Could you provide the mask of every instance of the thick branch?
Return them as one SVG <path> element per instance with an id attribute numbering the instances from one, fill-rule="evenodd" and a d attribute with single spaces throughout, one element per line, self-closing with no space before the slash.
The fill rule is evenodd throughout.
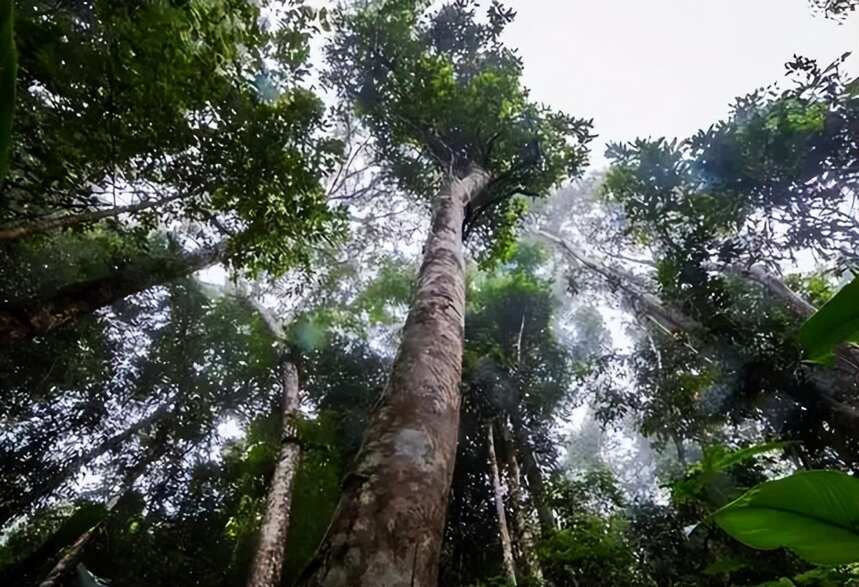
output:
<path id="1" fill-rule="evenodd" d="M 139 263 L 126 266 L 105 277 L 76 283 L 61 288 L 52 295 L 0 305 L 0 344 L 23 340 L 47 333 L 59 327 L 76 321 L 81 317 L 103 307 L 111 305 L 128 296 L 191 274 L 218 262 L 225 256 L 227 242 L 223 241 L 213 247 L 199 250 L 173 258 L 147 259 Z"/>

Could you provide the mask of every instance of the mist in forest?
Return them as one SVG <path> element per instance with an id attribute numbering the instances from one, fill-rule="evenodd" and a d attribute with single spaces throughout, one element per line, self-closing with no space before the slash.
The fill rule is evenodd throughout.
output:
<path id="1" fill-rule="evenodd" d="M 857 0 L 729 2 L 569 2 L 217 0 L 0 1 L 0 585 L 51 587 L 194 585 L 205 587 L 548 587 L 859 586 L 859 216 L 859 89 Z"/>

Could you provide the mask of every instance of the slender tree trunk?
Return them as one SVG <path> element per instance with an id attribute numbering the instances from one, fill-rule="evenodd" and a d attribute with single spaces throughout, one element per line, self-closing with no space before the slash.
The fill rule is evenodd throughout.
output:
<path id="1" fill-rule="evenodd" d="M 678 435 L 674 434 L 672 437 L 675 447 L 678 461 L 681 465 L 685 471 L 688 467 L 688 460 L 687 460 L 685 447 L 683 443 L 683 439 Z"/>
<path id="2" fill-rule="evenodd" d="M 701 327 L 700 323 L 692 319 L 676 308 L 663 304 L 658 298 L 636 286 L 637 278 L 624 270 L 608 266 L 584 255 L 563 239 L 553 234 L 541 230 L 536 232 L 544 238 L 554 243 L 577 262 L 594 272 L 601 275 L 628 295 L 632 305 L 645 314 L 653 317 L 662 328 L 689 333 L 697 332 Z M 762 286 L 768 293 L 780 301 L 792 313 L 801 319 L 807 319 L 817 310 L 814 306 L 787 286 L 782 279 L 770 273 L 764 268 L 758 265 L 747 266 L 736 264 L 726 264 L 706 263 L 702 267 L 709 271 L 733 275 Z M 838 368 L 849 376 L 852 384 L 859 382 L 859 350 L 845 345 L 841 345 L 835 349 Z"/>
<path id="3" fill-rule="evenodd" d="M 0 528 L 3 528 L 10 519 L 26 512 L 30 506 L 50 495 L 60 487 L 83 467 L 101 456 L 119 448 L 131 437 L 169 415 L 178 394 L 176 394 L 158 408 L 150 415 L 136 422 L 122 432 L 108 438 L 93 448 L 74 458 L 47 481 L 25 493 L 12 503 L 4 503 L 0 511 Z"/>
<path id="4" fill-rule="evenodd" d="M 509 582 L 513 585 L 517 585 L 514 559 L 510 534 L 505 509 L 503 492 L 499 470 L 497 454 L 494 439 L 493 425 L 490 421 L 486 426 L 487 434 L 487 447 L 491 473 L 493 490 L 493 497 L 499 528 L 499 534 L 502 550 L 502 556 L 505 573 Z"/>
<path id="5" fill-rule="evenodd" d="M 52 569 L 48 575 L 39 585 L 39 587 L 58 587 L 63 584 L 63 578 L 75 568 L 80 560 L 86 547 L 101 527 L 104 521 L 102 520 L 84 533 L 65 551 L 60 559 Z"/>
<path id="6" fill-rule="evenodd" d="M 513 515 L 516 539 L 520 555 L 518 567 L 523 575 L 542 584 L 543 574 L 536 551 L 534 536 L 532 532 L 531 522 L 525 507 L 525 502 L 521 484 L 521 472 L 518 462 L 513 435 L 505 424 L 501 428 L 502 436 L 504 441 L 505 467 L 507 471 L 507 483 L 509 490 L 508 501 L 510 509 Z"/>
<path id="7" fill-rule="evenodd" d="M 515 443 L 515 447 L 523 462 L 522 468 L 528 484 L 528 490 L 538 517 L 541 537 L 545 539 L 552 535 L 557 528 L 554 514 L 548 501 L 543 476 L 526 431 L 519 417 L 515 416 L 512 420 Z"/>
<path id="8" fill-rule="evenodd" d="M 120 502 L 130 491 L 137 480 L 145 471 L 148 466 L 156 457 L 153 453 L 149 458 L 145 458 L 139 463 L 125 476 L 121 488 L 107 505 L 105 514 L 102 519 L 76 539 L 74 543 L 63 552 L 59 560 L 54 566 L 43 581 L 39 583 L 39 587 L 59 587 L 64 584 L 64 577 L 75 568 L 79 562 L 87 545 L 91 542 L 105 522 L 112 514 Z"/>
<path id="9" fill-rule="evenodd" d="M 0 227 L 0 241 L 16 240 L 36 234 L 83 224 L 93 223 L 106 218 L 114 217 L 127 213 L 134 213 L 160 206 L 184 197 L 183 193 L 155 200 L 149 200 L 130 205 L 114 207 L 105 209 L 38 220 L 31 223 L 5 227 Z"/>
<path id="10" fill-rule="evenodd" d="M 565 240 L 553 234 L 540 230 L 537 234 L 556 245 L 565 254 L 578 264 L 606 279 L 612 286 L 616 287 L 623 293 L 630 304 L 641 313 L 653 316 L 666 327 L 673 330 L 681 330 L 687 332 L 694 332 L 701 328 L 700 324 L 675 308 L 667 306 L 660 301 L 657 297 L 643 289 L 639 282 L 639 278 L 625 270 L 607 265 L 582 253 Z"/>
<path id="11" fill-rule="evenodd" d="M 352 472 L 345 478 L 342 496 L 332 522 L 314 561 L 306 569 L 301 585 L 332 587 L 349 586 L 436 587 L 441 544 L 458 437 L 465 301 L 465 284 L 462 233 L 465 205 L 488 186 L 490 176 L 475 167 L 462 178 L 450 177 L 434 200 L 431 230 L 425 248 L 413 303 L 404 327 L 402 342 L 386 388 L 371 418 Z"/>
<path id="12" fill-rule="evenodd" d="M 45 334 L 61 326 L 74 322 L 83 316 L 103 307 L 108 306 L 128 296 L 187 275 L 216 263 L 222 258 L 226 248 L 225 241 L 213 247 L 200 250 L 174 258 L 151 259 L 121 268 L 107 277 L 80 282 L 63 287 L 50 296 L 0 305 L 0 344 L 7 344 Z"/>
<path id="13" fill-rule="evenodd" d="M 288 360 L 283 359 L 281 376 L 283 392 L 282 405 L 282 430 L 281 447 L 274 473 L 269 486 L 265 515 L 259 534 L 259 540 L 247 583 L 248 587 L 279 587 L 280 585 L 287 540 L 293 489 L 301 455 L 301 450 L 297 430 L 294 425 L 294 418 L 299 406 L 299 388 L 298 373 L 294 364 Z"/>

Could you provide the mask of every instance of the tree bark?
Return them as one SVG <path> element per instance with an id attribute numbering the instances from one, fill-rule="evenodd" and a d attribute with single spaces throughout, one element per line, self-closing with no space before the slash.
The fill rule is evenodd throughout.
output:
<path id="1" fill-rule="evenodd" d="M 301 455 L 301 448 L 294 419 L 299 406 L 299 388 L 298 373 L 296 365 L 284 358 L 281 376 L 283 392 L 282 405 L 282 428 L 281 447 L 274 473 L 269 486 L 265 514 L 259 534 L 259 540 L 247 583 L 247 587 L 280 587 L 281 578 L 285 554 L 293 490 Z"/>
<path id="2" fill-rule="evenodd" d="M 509 508 L 513 516 L 516 540 L 519 552 L 518 567 L 523 576 L 536 581 L 540 585 L 543 581 L 543 574 L 536 551 L 534 536 L 532 532 L 531 522 L 525 508 L 525 502 L 521 484 L 521 472 L 518 462 L 515 445 L 513 438 L 508 426 L 504 425 L 500 428 L 504 442 L 505 466 L 507 472 L 508 498 Z"/>
<path id="3" fill-rule="evenodd" d="M 105 209 L 38 220 L 30 223 L 0 228 L 0 241 L 7 241 L 20 239 L 36 234 L 83 224 L 93 223 L 103 219 L 117 216 L 127 213 L 134 213 L 160 206 L 184 197 L 183 193 L 155 200 L 149 200 L 130 205 L 114 207 Z"/>
<path id="4" fill-rule="evenodd" d="M 636 286 L 636 277 L 621 269 L 610 267 L 579 252 L 566 241 L 554 234 L 539 229 L 537 234 L 554 243 L 577 262 L 594 272 L 602 276 L 625 293 L 634 307 L 645 314 L 653 317 L 665 329 L 690 333 L 694 333 L 700 330 L 701 324 L 674 307 L 666 306 L 658 298 Z M 788 310 L 799 318 L 805 320 L 812 316 L 817 308 L 791 289 L 779 278 L 758 265 L 747 266 L 738 264 L 728 264 L 704 263 L 703 268 L 708 271 L 732 275 L 761 286 L 771 295 L 780 301 Z M 838 368 L 850 375 L 852 384 L 859 382 L 859 350 L 846 345 L 841 345 L 835 349 Z"/>
<path id="5" fill-rule="evenodd" d="M 517 584 L 513 552 L 505 508 L 504 499 L 499 470 L 497 454 L 494 439 L 493 425 L 490 421 L 486 426 L 487 432 L 487 447 L 490 466 L 493 490 L 493 497 L 499 529 L 499 536 L 501 544 L 504 569 L 508 582 L 513 585 Z"/>
<path id="6" fill-rule="evenodd" d="M 462 177 L 450 177 L 433 201 L 433 216 L 414 299 L 404 327 L 401 345 L 388 383 L 372 416 L 352 472 L 344 480 L 343 492 L 333 520 L 314 561 L 307 568 L 299 585 L 334 587 L 346 586 L 435 587 L 444 525 L 458 437 L 465 301 L 465 283 L 462 233 L 465 205 L 488 187 L 489 177 L 485 171 L 473 167 Z"/>
<path id="7" fill-rule="evenodd" d="M 76 473 L 83 467 L 101 456 L 117 449 L 135 434 L 159 421 L 169 415 L 178 393 L 160 406 L 150 415 L 141 419 L 122 432 L 108 438 L 96 446 L 74 458 L 47 481 L 23 495 L 13 503 L 4 503 L 0 512 L 0 528 L 3 528 L 10 519 L 25 512 L 32 505 L 39 500 L 49 496 L 60 487 L 70 477 Z"/>
<path id="8" fill-rule="evenodd" d="M 592 258 L 579 251 L 565 240 L 541 229 L 538 234 L 556 245 L 568 256 L 576 262 L 592 272 L 601 276 L 624 294 L 628 302 L 639 312 L 652 316 L 669 329 L 687 332 L 694 332 L 701 328 L 700 324 L 675 308 L 667 306 L 660 301 L 657 297 L 643 289 L 639 284 L 640 280 L 634 275 L 622 269 L 610 266 L 598 260 Z"/>
<path id="9" fill-rule="evenodd" d="M 545 539 L 551 536 L 557 528 L 554 514 L 548 501 L 545 486 L 539 464 L 534 454 L 528 434 L 523 425 L 520 418 L 516 417 L 512 420 L 515 444 L 518 454 L 522 456 L 524 474 L 528 484 L 528 488 L 534 507 L 537 512 L 541 537 Z"/>
<path id="10" fill-rule="evenodd" d="M 108 306 L 128 296 L 187 275 L 216 263 L 222 259 L 226 250 L 226 240 L 212 247 L 185 254 L 177 258 L 151 259 L 124 267 L 105 277 L 76 283 L 66 286 L 49 296 L 0 305 L 0 344 L 8 344 L 45 334 L 59 327 L 76 321 L 81 317 L 103 307 Z"/>

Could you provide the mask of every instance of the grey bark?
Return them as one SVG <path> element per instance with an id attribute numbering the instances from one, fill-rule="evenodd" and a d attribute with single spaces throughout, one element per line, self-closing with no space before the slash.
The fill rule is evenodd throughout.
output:
<path id="1" fill-rule="evenodd" d="M 526 505 L 521 483 L 522 475 L 519 465 L 514 440 L 509 428 L 505 425 L 500 428 L 504 442 L 505 466 L 507 473 L 508 498 L 509 508 L 512 513 L 519 556 L 518 568 L 523 575 L 541 584 L 543 580 L 543 575 L 536 549 L 534 536 L 531 525 L 531 521 L 526 510 Z"/>
<path id="2" fill-rule="evenodd" d="M 458 434 L 465 303 L 465 280 L 462 233 L 466 205 L 487 188 L 490 178 L 482 169 L 472 168 L 462 176 L 450 176 L 433 201 L 432 221 L 412 305 L 403 330 L 402 341 L 388 384 L 372 415 L 352 472 L 345 478 L 342 496 L 332 522 L 314 561 L 307 568 L 299 585 L 319 587 L 371 586 L 402 587 L 436 587 L 439 559 Z"/>
<path id="3" fill-rule="evenodd" d="M 507 580 L 513 585 L 517 585 L 516 573 L 512 546 L 505 508 L 497 455 L 494 439 L 493 424 L 489 421 L 486 426 L 487 434 L 487 447 L 493 490 L 493 498 L 499 530 L 499 535 L 502 551 L 502 559 Z"/>
<path id="4" fill-rule="evenodd" d="M 298 372 L 295 365 L 288 360 L 284 360 L 281 369 L 281 376 L 283 392 L 281 413 L 282 421 L 281 446 L 275 470 L 269 486 L 265 513 L 254 558 L 247 583 L 247 587 L 279 587 L 286 550 L 293 490 L 301 456 L 301 448 L 294 420 L 300 403 Z"/>

